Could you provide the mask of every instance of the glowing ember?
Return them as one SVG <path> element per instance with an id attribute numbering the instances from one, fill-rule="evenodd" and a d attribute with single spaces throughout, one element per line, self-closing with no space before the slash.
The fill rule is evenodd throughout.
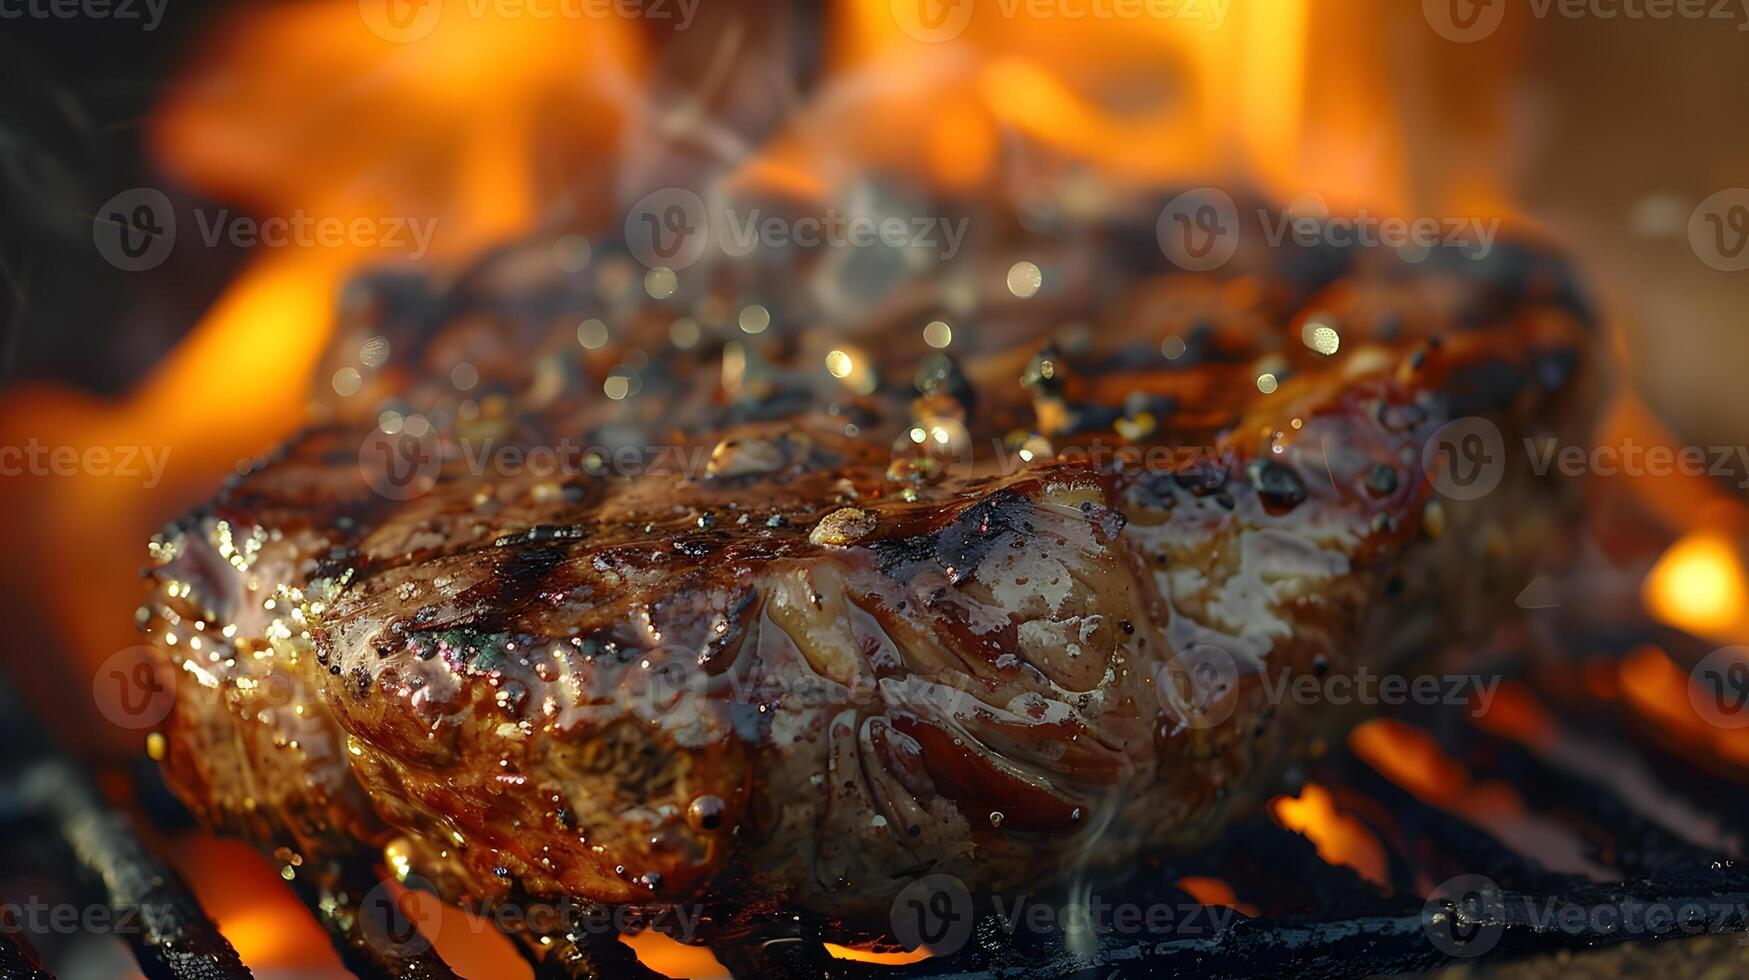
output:
<path id="1" fill-rule="evenodd" d="M 490 976 L 507 980 L 532 980 L 532 971 L 516 952 L 510 940 L 487 920 L 445 903 L 429 892 L 408 890 L 397 884 L 390 884 L 391 894 L 397 905 L 431 942 L 434 950 L 461 976 Z"/>
<path id="2" fill-rule="evenodd" d="M 1315 843 L 1319 857 L 1328 863 L 1348 866 L 1368 880 L 1385 887 L 1389 886 L 1388 865 L 1385 853 L 1377 838 L 1358 820 L 1338 810 L 1330 792 L 1316 783 L 1306 783 L 1298 797 L 1280 796 L 1271 801 L 1270 810 L 1273 817 L 1282 826 L 1305 836 Z"/>
<path id="3" fill-rule="evenodd" d="M 1387 777 L 1425 802 L 1446 808 L 1462 809 L 1466 812 L 1522 812 L 1523 806 L 1516 793 L 1502 783 L 1473 784 L 1466 767 L 1446 754 L 1429 733 L 1390 719 L 1376 719 L 1360 725 L 1350 735 L 1350 746 L 1357 755 Z"/>
<path id="4" fill-rule="evenodd" d="M 1621 662 L 1619 689 L 1625 702 L 1640 715 L 1654 722 L 1660 732 L 1688 746 L 1701 749 L 1718 760 L 1734 766 L 1749 767 L 1749 728 L 1725 728 L 1711 723 L 1696 710 L 1695 705 L 1714 695 L 1698 679 L 1672 661 L 1666 652 L 1647 644 L 1636 649 Z"/>
<path id="5" fill-rule="evenodd" d="M 898 966 L 922 961 L 930 958 L 930 952 L 923 948 L 910 952 L 879 952 L 856 949 L 826 942 L 825 946 L 829 954 L 836 958 L 859 961 L 891 966 Z"/>
<path id="6" fill-rule="evenodd" d="M 1554 720 L 1526 685 L 1519 682 L 1509 681 L 1500 684 L 1486 710 L 1474 715 L 1477 727 L 1533 746 L 1544 746 L 1551 742 L 1555 735 Z"/>
<path id="7" fill-rule="evenodd" d="M 241 842 L 191 834 L 165 852 L 176 856 L 177 869 L 205 908 L 223 910 L 216 918 L 217 927 L 246 963 L 267 963 L 297 969 L 303 977 L 343 977 L 347 975 L 321 927 L 306 913 L 291 891 L 283 886 L 277 870 L 251 848 Z"/>
<path id="8" fill-rule="evenodd" d="M 730 974 L 705 947 L 684 945 L 662 933 L 648 930 L 637 934 L 622 937 L 622 941 L 635 951 L 640 962 L 656 972 L 672 978 L 684 978 L 688 980 L 727 980 Z"/>
<path id="9" fill-rule="evenodd" d="M 1681 539 L 1662 557 L 1645 580 L 1644 595 L 1647 608 L 1660 620 L 1698 635 L 1718 637 L 1741 632 L 1749 607 L 1749 588 L 1739 554 L 1729 539 L 1714 531 L 1697 531 Z"/>
<path id="10" fill-rule="evenodd" d="M 1239 901 L 1231 886 L 1222 879 L 1202 876 L 1188 876 L 1178 880 L 1175 885 L 1203 905 L 1229 907 L 1249 917 L 1255 917 L 1260 914 L 1258 909 L 1253 905 Z"/>

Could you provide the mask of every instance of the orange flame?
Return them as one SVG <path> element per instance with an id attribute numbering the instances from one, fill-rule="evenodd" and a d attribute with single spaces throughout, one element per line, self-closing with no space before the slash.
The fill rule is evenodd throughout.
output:
<path id="1" fill-rule="evenodd" d="M 344 280 L 364 266 L 403 259 L 412 242 L 396 223 L 432 222 L 431 254 L 456 257 L 536 223 L 538 202 L 589 201 L 587 174 L 610 174 L 616 137 L 642 57 L 632 26 L 614 20 L 582 19 L 555 24 L 529 17 L 500 19 L 495 5 L 449 4 L 432 35 L 420 44 L 397 44 L 371 33 L 353 0 L 316 0 L 242 9 L 216 26 L 213 43 L 148 120 L 149 149 L 168 174 L 225 202 L 240 202 L 260 216 L 366 223 L 401 248 L 301 243 L 265 247 L 172 354 L 135 391 L 113 403 L 51 386 L 17 388 L 0 398 L 0 444 L 69 447 L 76 453 L 107 447 L 143 447 L 169 456 L 162 485 L 141 493 L 140 481 L 106 477 L 0 481 L 0 529 L 21 553 L 4 583 L 33 608 L 50 610 L 57 634 L 88 666 L 135 642 L 132 619 L 145 540 L 168 518 L 197 501 L 237 466 L 295 430 L 307 413 L 306 386 L 332 325 L 333 305 Z M 196 222 L 183 215 L 183 245 L 196 241 Z M 195 217 L 218 221 L 218 204 Z"/>
<path id="2" fill-rule="evenodd" d="M 929 949 L 921 948 L 913 951 L 881 952 L 869 950 L 862 950 L 831 943 L 825 943 L 826 951 L 835 958 L 872 963 L 889 966 L 900 966 L 918 962 L 931 958 Z"/>
<path id="3" fill-rule="evenodd" d="M 1279 825 L 1313 840 L 1320 858 L 1329 864 L 1349 866 L 1364 878 L 1381 886 L 1389 886 L 1387 858 L 1380 842 L 1359 820 L 1340 811 L 1328 790 L 1316 783 L 1306 783 L 1298 797 L 1278 796 L 1270 802 L 1270 812 Z"/>
<path id="4" fill-rule="evenodd" d="M 632 24 L 616 19 L 508 17 L 502 5 L 431 0 L 437 19 L 429 35 L 409 44 L 378 35 L 354 0 L 313 0 L 245 9 L 214 27 L 215 42 L 152 116 L 147 136 L 155 158 L 176 178 L 217 197 L 276 215 L 296 210 L 343 218 L 430 217 L 440 222 L 440 249 L 452 257 L 527 229 L 552 205 L 574 197 L 584 172 L 609 173 L 622 120 L 635 108 L 643 55 Z"/>
<path id="5" fill-rule="evenodd" d="M 1505 681 L 1498 686 L 1491 702 L 1485 710 L 1473 715 L 1478 728 L 1534 746 L 1545 746 L 1554 739 L 1556 732 L 1554 719 L 1525 684 L 1515 681 Z"/>
<path id="6" fill-rule="evenodd" d="M 1749 768 L 1749 728 L 1729 728 L 1711 723 L 1695 709 L 1695 704 L 1712 695 L 1695 676 L 1679 667 L 1663 650 L 1647 645 L 1638 648 L 1621 662 L 1619 688 L 1626 703 L 1639 714 L 1657 724 L 1660 731 L 1729 765 Z"/>
<path id="7" fill-rule="evenodd" d="M 1222 906 L 1231 908 L 1249 917 L 1257 917 L 1260 913 L 1256 906 L 1240 901 L 1229 883 L 1219 878 L 1204 876 L 1186 876 L 1176 881 L 1176 886 L 1188 894 L 1200 904 L 1208 906 Z"/>

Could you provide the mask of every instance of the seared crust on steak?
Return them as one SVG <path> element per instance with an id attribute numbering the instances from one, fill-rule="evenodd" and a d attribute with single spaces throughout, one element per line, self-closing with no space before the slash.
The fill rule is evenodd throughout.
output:
<path id="1" fill-rule="evenodd" d="M 1421 267 L 1362 251 L 1307 269 L 1243 267 L 1222 278 L 1165 274 L 1097 305 L 1075 289 L 1089 326 L 1063 333 L 1058 311 L 993 310 L 989 337 L 959 325 L 950 363 L 908 333 L 860 348 L 779 325 L 759 338 L 723 328 L 687 350 L 666 343 L 676 309 L 651 300 L 616 310 L 608 343 L 577 347 L 568 317 L 557 342 L 511 313 L 467 313 L 470 286 L 373 381 L 441 463 L 429 481 L 380 493 L 369 446 L 377 408 L 344 405 L 156 542 L 148 633 L 182 675 L 164 770 L 206 822 L 318 859 L 399 839 L 413 869 L 455 900 L 577 899 L 645 908 L 703 901 L 710 937 L 751 929 L 779 910 L 834 920 L 848 937 L 879 934 L 894 894 L 921 874 L 953 873 L 975 891 L 1018 890 L 1196 845 L 1269 793 L 1279 772 L 1324 731 L 1324 707 L 1271 702 L 1262 676 L 1377 668 L 1483 627 L 1563 537 L 1572 488 L 1528 472 L 1523 439 L 1584 440 L 1595 391 L 1594 337 L 1560 265 L 1542 255 L 1500 248 L 1486 262 L 1438 254 Z M 1424 471 L 1424 447 L 1443 424 L 1466 415 L 1488 419 L 1507 448 L 1500 487 L 1474 501 L 1442 497 Z M 482 448 L 552 449 L 568 436 L 582 448 L 564 473 L 482 460 Z M 467 359 L 511 380 L 496 392 L 457 392 L 448 367 Z M 621 401 L 596 395 L 613 371 L 642 386 Z"/>

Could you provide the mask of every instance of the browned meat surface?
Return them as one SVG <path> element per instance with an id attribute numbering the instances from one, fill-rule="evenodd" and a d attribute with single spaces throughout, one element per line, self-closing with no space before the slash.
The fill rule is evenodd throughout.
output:
<path id="1" fill-rule="evenodd" d="M 512 254 L 462 280 L 411 330 L 381 311 L 336 346 L 335 365 L 356 364 L 360 338 L 382 331 L 393 353 L 350 399 L 327 395 L 326 419 L 155 542 L 147 632 L 181 672 L 165 771 L 204 821 L 312 859 L 392 842 L 451 898 L 496 901 L 572 896 L 621 906 L 705 902 L 708 935 L 755 928 L 780 908 L 838 922 L 847 936 L 879 932 L 895 893 L 920 874 L 951 872 L 977 891 L 1026 888 L 1196 845 L 1260 800 L 1327 725 L 1325 707 L 1270 703 L 1261 676 L 1378 668 L 1485 627 L 1563 537 L 1572 486 L 1528 473 L 1523 439 L 1584 440 L 1595 377 L 1592 328 L 1557 262 L 1504 246 L 1484 262 L 1438 254 L 1420 266 L 1369 253 L 1242 255 L 1222 276 L 1138 275 L 1040 249 L 1065 282 L 1024 303 L 993 289 L 977 315 L 955 318 L 951 366 L 925 346 L 920 327 L 937 315 L 895 300 L 827 335 L 778 308 L 762 334 L 734 327 L 749 288 L 714 271 L 669 298 L 650 300 L 621 257 L 598 255 L 589 283 L 528 283 Z M 1474 413 L 1499 425 L 1509 460 L 1500 488 L 1473 502 L 1441 498 L 1423 472 L 1423 446 L 1444 422 Z M 386 404 L 434 455 L 434 480 L 383 493 L 371 431 Z M 488 439 L 495 448 L 573 447 L 569 469 L 474 465 Z M 912 429 L 940 454 L 911 456 Z"/>

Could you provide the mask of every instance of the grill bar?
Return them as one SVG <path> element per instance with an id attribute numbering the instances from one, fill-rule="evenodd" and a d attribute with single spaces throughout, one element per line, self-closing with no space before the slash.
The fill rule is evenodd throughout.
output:
<path id="1" fill-rule="evenodd" d="M 430 942 L 388 902 L 363 901 L 377 886 L 368 870 L 351 868 L 333 873 L 337 886 L 316 885 L 301 874 L 294 881 L 294 890 L 327 931 L 345 966 L 362 980 L 457 980 L 457 975 L 431 947 Z"/>
<path id="2" fill-rule="evenodd" d="M 611 936 L 578 941 L 566 941 L 541 954 L 535 973 L 537 980 L 664 980 L 663 976 L 643 965 L 630 948 Z"/>
<path id="3" fill-rule="evenodd" d="M 1507 887 L 1534 894 L 1558 894 L 1566 892 L 1575 882 L 1568 876 L 1550 872 L 1535 861 L 1514 851 L 1485 831 L 1443 810 L 1428 804 L 1357 759 L 1347 758 L 1339 767 L 1345 782 L 1382 804 L 1399 822 L 1406 836 L 1426 836 L 1456 863 L 1457 872 L 1484 874 Z"/>
<path id="4" fill-rule="evenodd" d="M 805 980 L 816 977 L 839 980 L 843 978 L 881 976 L 858 964 L 833 958 L 816 939 L 797 936 L 712 946 L 712 953 L 734 977 L 749 980 L 753 978 L 768 978 L 772 980 Z"/>
<path id="5" fill-rule="evenodd" d="M 1453 962 L 1434 940 L 1414 882 L 1467 873 L 1487 875 L 1508 890 L 1485 951 L 1490 959 L 1703 932 L 1749 929 L 1749 871 L 1716 860 L 1723 856 L 1675 831 L 1667 813 L 1644 810 L 1643 794 L 1630 796 L 1553 756 L 1451 717 L 1423 717 L 1416 721 L 1482 778 L 1502 780 L 1517 790 L 1532 812 L 1581 837 L 1602 863 L 1622 870 L 1629 880 L 1599 883 L 1550 870 L 1467 820 L 1422 800 L 1349 753 L 1332 753 L 1315 774 L 1334 794 L 1353 799 L 1386 846 L 1395 893 L 1385 894 L 1346 868 L 1325 864 L 1310 841 L 1260 816 L 1241 822 L 1196 856 L 1162 865 L 1148 863 L 1097 890 L 1122 902 L 1199 907 L 1172 883 L 1187 874 L 1213 874 L 1264 915 L 1228 919 L 1224 928 L 1102 935 L 1070 948 L 1056 932 L 1029 933 L 986 913 L 975 921 L 971 941 L 955 953 L 899 968 L 833 958 L 805 927 L 712 947 L 718 959 L 739 978 L 874 980 L 964 980 L 987 976 L 1099 976 L 1239 978 L 1291 974 L 1314 977 L 1430 970 Z M 0 847 L 23 847 L 22 824 L 54 831 L 102 887 L 112 907 L 140 918 L 134 950 L 150 980 L 239 978 L 251 975 L 180 880 L 147 852 L 125 819 L 109 808 L 75 765 L 38 739 L 21 737 L 13 780 L 0 779 Z M 456 975 L 406 921 L 369 921 L 399 911 L 371 896 L 381 875 L 367 864 L 304 869 L 292 886 L 329 933 L 347 968 L 366 980 L 455 980 Z M 608 934 L 538 946 L 519 936 L 540 980 L 657 980 L 631 949 Z M 1707 917 L 1657 934 L 1629 929 L 1563 929 L 1559 916 L 1620 917 L 1625 909 L 1709 909 Z M 0 922 L 0 977 L 53 980 L 22 934 Z M 1696 812 L 1715 818 L 1733 835 L 1749 824 L 1749 808 L 1717 785 L 1697 795 Z M 1656 765 L 1657 749 L 1580 726 L 1571 731 L 1591 743 L 1638 754 L 1664 779 L 1681 784 L 1684 775 Z"/>
<path id="6" fill-rule="evenodd" d="M 1585 816 L 1588 824 L 1609 837 L 1611 863 L 1630 874 L 1663 875 L 1706 869 L 1726 855 L 1715 853 L 1682 839 L 1648 819 L 1620 797 L 1588 779 L 1556 768 L 1515 744 L 1501 741 L 1490 746 L 1504 773 L 1534 803 L 1545 809 L 1558 807 Z"/>
<path id="7" fill-rule="evenodd" d="M 53 759 L 35 764 L 21 776 L 20 788 L 27 805 L 49 818 L 78 860 L 101 884 L 113 909 L 138 912 L 138 927 L 127 936 L 144 971 L 151 980 L 237 980 L 253 976 L 177 875 L 147 852 L 124 818 L 108 809 L 78 771 L 66 761 Z"/>

